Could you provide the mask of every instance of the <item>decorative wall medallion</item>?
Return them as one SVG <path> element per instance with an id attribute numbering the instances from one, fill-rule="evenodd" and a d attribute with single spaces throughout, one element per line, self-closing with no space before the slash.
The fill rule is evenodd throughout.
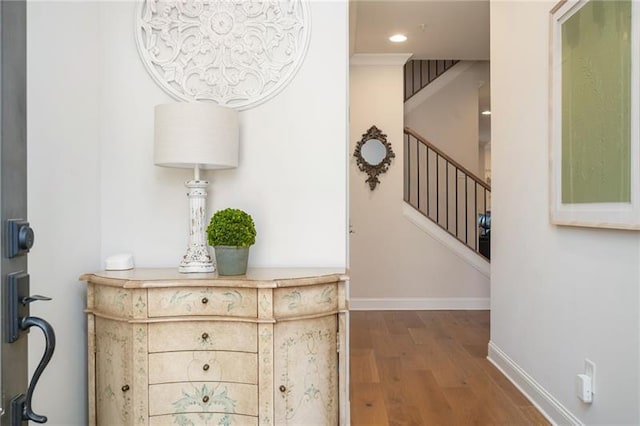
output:
<path id="1" fill-rule="evenodd" d="M 136 38 L 140 54 L 147 69 L 158 84 L 174 98 L 187 101 L 213 101 L 220 105 L 241 109 L 253 107 L 273 97 L 289 83 L 303 62 L 310 39 L 310 17 L 308 0 L 254 1 L 240 0 L 144 0 L 139 7 L 136 22 Z"/>

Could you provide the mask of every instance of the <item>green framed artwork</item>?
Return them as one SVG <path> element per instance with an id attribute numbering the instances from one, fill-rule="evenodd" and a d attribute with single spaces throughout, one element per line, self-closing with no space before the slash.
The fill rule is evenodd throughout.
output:
<path id="1" fill-rule="evenodd" d="M 551 90 L 550 114 L 551 194 L 551 222 L 560 225 L 631 229 L 640 229 L 639 140 L 638 124 L 639 96 L 638 50 L 639 46 L 638 5 L 630 0 L 587 0 L 575 1 L 563 0 L 551 10 L 550 74 Z"/>

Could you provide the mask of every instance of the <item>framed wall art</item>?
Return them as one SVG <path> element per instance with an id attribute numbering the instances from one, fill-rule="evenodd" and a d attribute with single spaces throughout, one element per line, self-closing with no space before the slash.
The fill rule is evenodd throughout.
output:
<path id="1" fill-rule="evenodd" d="M 638 23 L 638 4 L 629 0 L 614 1 L 600 0 L 563 0 L 551 10 L 550 65 L 550 169 L 551 222 L 560 225 L 626 229 L 640 229 L 640 195 L 639 102 L 639 71 L 640 27 Z"/>

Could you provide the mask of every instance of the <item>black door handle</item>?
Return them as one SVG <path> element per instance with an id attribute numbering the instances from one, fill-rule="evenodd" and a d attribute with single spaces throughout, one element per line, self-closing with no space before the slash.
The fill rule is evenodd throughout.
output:
<path id="1" fill-rule="evenodd" d="M 39 378 L 51 359 L 55 348 L 55 334 L 51 325 L 43 319 L 37 317 L 29 316 L 21 319 L 20 326 L 21 330 L 27 330 L 32 327 L 38 328 L 43 332 L 45 339 L 45 350 L 43 356 L 36 369 L 30 382 L 24 403 L 22 409 L 22 420 L 30 420 L 39 423 L 43 423 L 47 422 L 47 417 L 37 414 L 33 411 L 31 406 L 33 394 Z"/>
<path id="2" fill-rule="evenodd" d="M 26 394 L 20 394 L 11 399 L 11 426 L 20 426 L 26 419 L 38 423 L 47 423 L 47 417 L 35 413 L 32 409 L 32 399 L 35 388 L 44 370 L 49 363 L 53 355 L 55 347 L 55 334 L 52 326 L 42 318 L 31 316 L 29 306 L 31 302 L 52 300 L 48 297 L 37 295 L 29 296 L 29 275 L 21 271 L 16 273 L 8 274 L 6 284 L 5 314 L 3 318 L 5 325 L 5 342 L 10 343 L 17 342 L 32 326 L 41 330 L 45 338 L 45 351 L 32 377 Z"/>

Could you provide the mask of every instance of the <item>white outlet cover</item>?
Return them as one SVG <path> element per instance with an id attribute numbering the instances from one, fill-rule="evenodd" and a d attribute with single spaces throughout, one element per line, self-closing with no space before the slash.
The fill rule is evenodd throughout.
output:
<path id="1" fill-rule="evenodd" d="M 596 366 L 594 362 L 589 359 L 585 359 L 584 372 L 584 374 L 591 378 L 591 392 L 595 394 L 596 392 Z"/>
<path id="2" fill-rule="evenodd" d="M 578 374 L 576 383 L 577 387 L 577 395 L 579 399 L 583 402 L 590 405 L 593 401 L 592 382 L 590 377 L 585 374 Z"/>

